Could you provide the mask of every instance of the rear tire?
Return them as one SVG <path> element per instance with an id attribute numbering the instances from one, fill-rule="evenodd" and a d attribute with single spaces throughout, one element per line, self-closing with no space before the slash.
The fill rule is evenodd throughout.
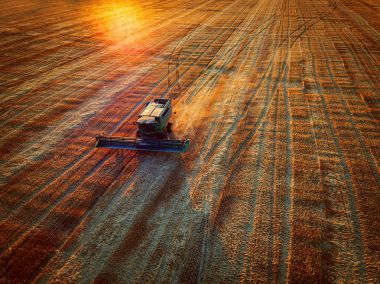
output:
<path id="1" fill-rule="evenodd" d="M 172 133 L 173 129 L 173 125 L 170 121 L 167 125 L 167 131 L 168 133 Z"/>

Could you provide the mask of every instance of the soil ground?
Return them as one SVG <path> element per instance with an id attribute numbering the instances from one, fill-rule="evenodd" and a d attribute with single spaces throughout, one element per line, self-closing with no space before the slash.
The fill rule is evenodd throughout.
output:
<path id="1" fill-rule="evenodd" d="M 66 1 L 2 0 L 0 6 L 0 282 L 106 282 L 110 283 L 181 282 L 213 283 L 266 282 L 380 283 L 380 172 L 380 6 L 377 0 L 219 0 Z M 191 146 L 185 154 L 154 153 L 94 148 L 96 134 L 135 136 L 135 119 L 146 103 L 155 98 L 172 98 L 174 107 L 174 138 L 190 138 Z"/>

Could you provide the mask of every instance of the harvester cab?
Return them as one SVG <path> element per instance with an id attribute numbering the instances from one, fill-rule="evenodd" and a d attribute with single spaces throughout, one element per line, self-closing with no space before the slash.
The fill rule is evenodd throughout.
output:
<path id="1" fill-rule="evenodd" d="M 172 113 L 171 101 L 168 99 L 156 99 L 152 102 L 148 102 L 143 110 L 138 117 L 136 124 L 137 128 L 136 137 L 128 137 L 106 136 L 100 135 L 96 136 L 96 147 L 120 149 L 138 150 L 145 151 L 170 152 L 186 152 L 190 144 L 189 139 L 179 140 L 168 139 L 168 133 L 172 133 L 172 124 L 169 120 Z"/>
<path id="2" fill-rule="evenodd" d="M 167 133 L 172 133 L 172 124 L 169 120 L 172 113 L 171 101 L 168 99 L 156 99 L 152 102 L 148 102 L 144 110 L 139 116 L 137 122 L 138 128 L 137 133 L 137 137 L 165 138 L 167 138 Z"/>

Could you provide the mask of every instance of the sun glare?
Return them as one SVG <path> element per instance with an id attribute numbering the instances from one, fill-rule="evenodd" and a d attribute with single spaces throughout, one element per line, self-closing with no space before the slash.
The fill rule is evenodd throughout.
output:
<path id="1" fill-rule="evenodd" d="M 129 3 L 129 1 L 112 1 L 108 2 L 103 2 L 93 7 L 94 11 L 94 14 L 99 21 L 100 36 L 109 41 L 120 43 L 133 41 L 138 38 L 143 31 L 143 27 L 145 23 L 145 16 L 142 9 L 133 4 Z"/>

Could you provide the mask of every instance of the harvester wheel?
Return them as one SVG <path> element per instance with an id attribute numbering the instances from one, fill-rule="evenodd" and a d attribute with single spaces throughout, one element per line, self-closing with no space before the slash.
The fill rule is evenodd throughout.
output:
<path id="1" fill-rule="evenodd" d="M 172 123 L 168 123 L 167 126 L 167 132 L 170 133 L 173 131 L 173 124 Z"/>

